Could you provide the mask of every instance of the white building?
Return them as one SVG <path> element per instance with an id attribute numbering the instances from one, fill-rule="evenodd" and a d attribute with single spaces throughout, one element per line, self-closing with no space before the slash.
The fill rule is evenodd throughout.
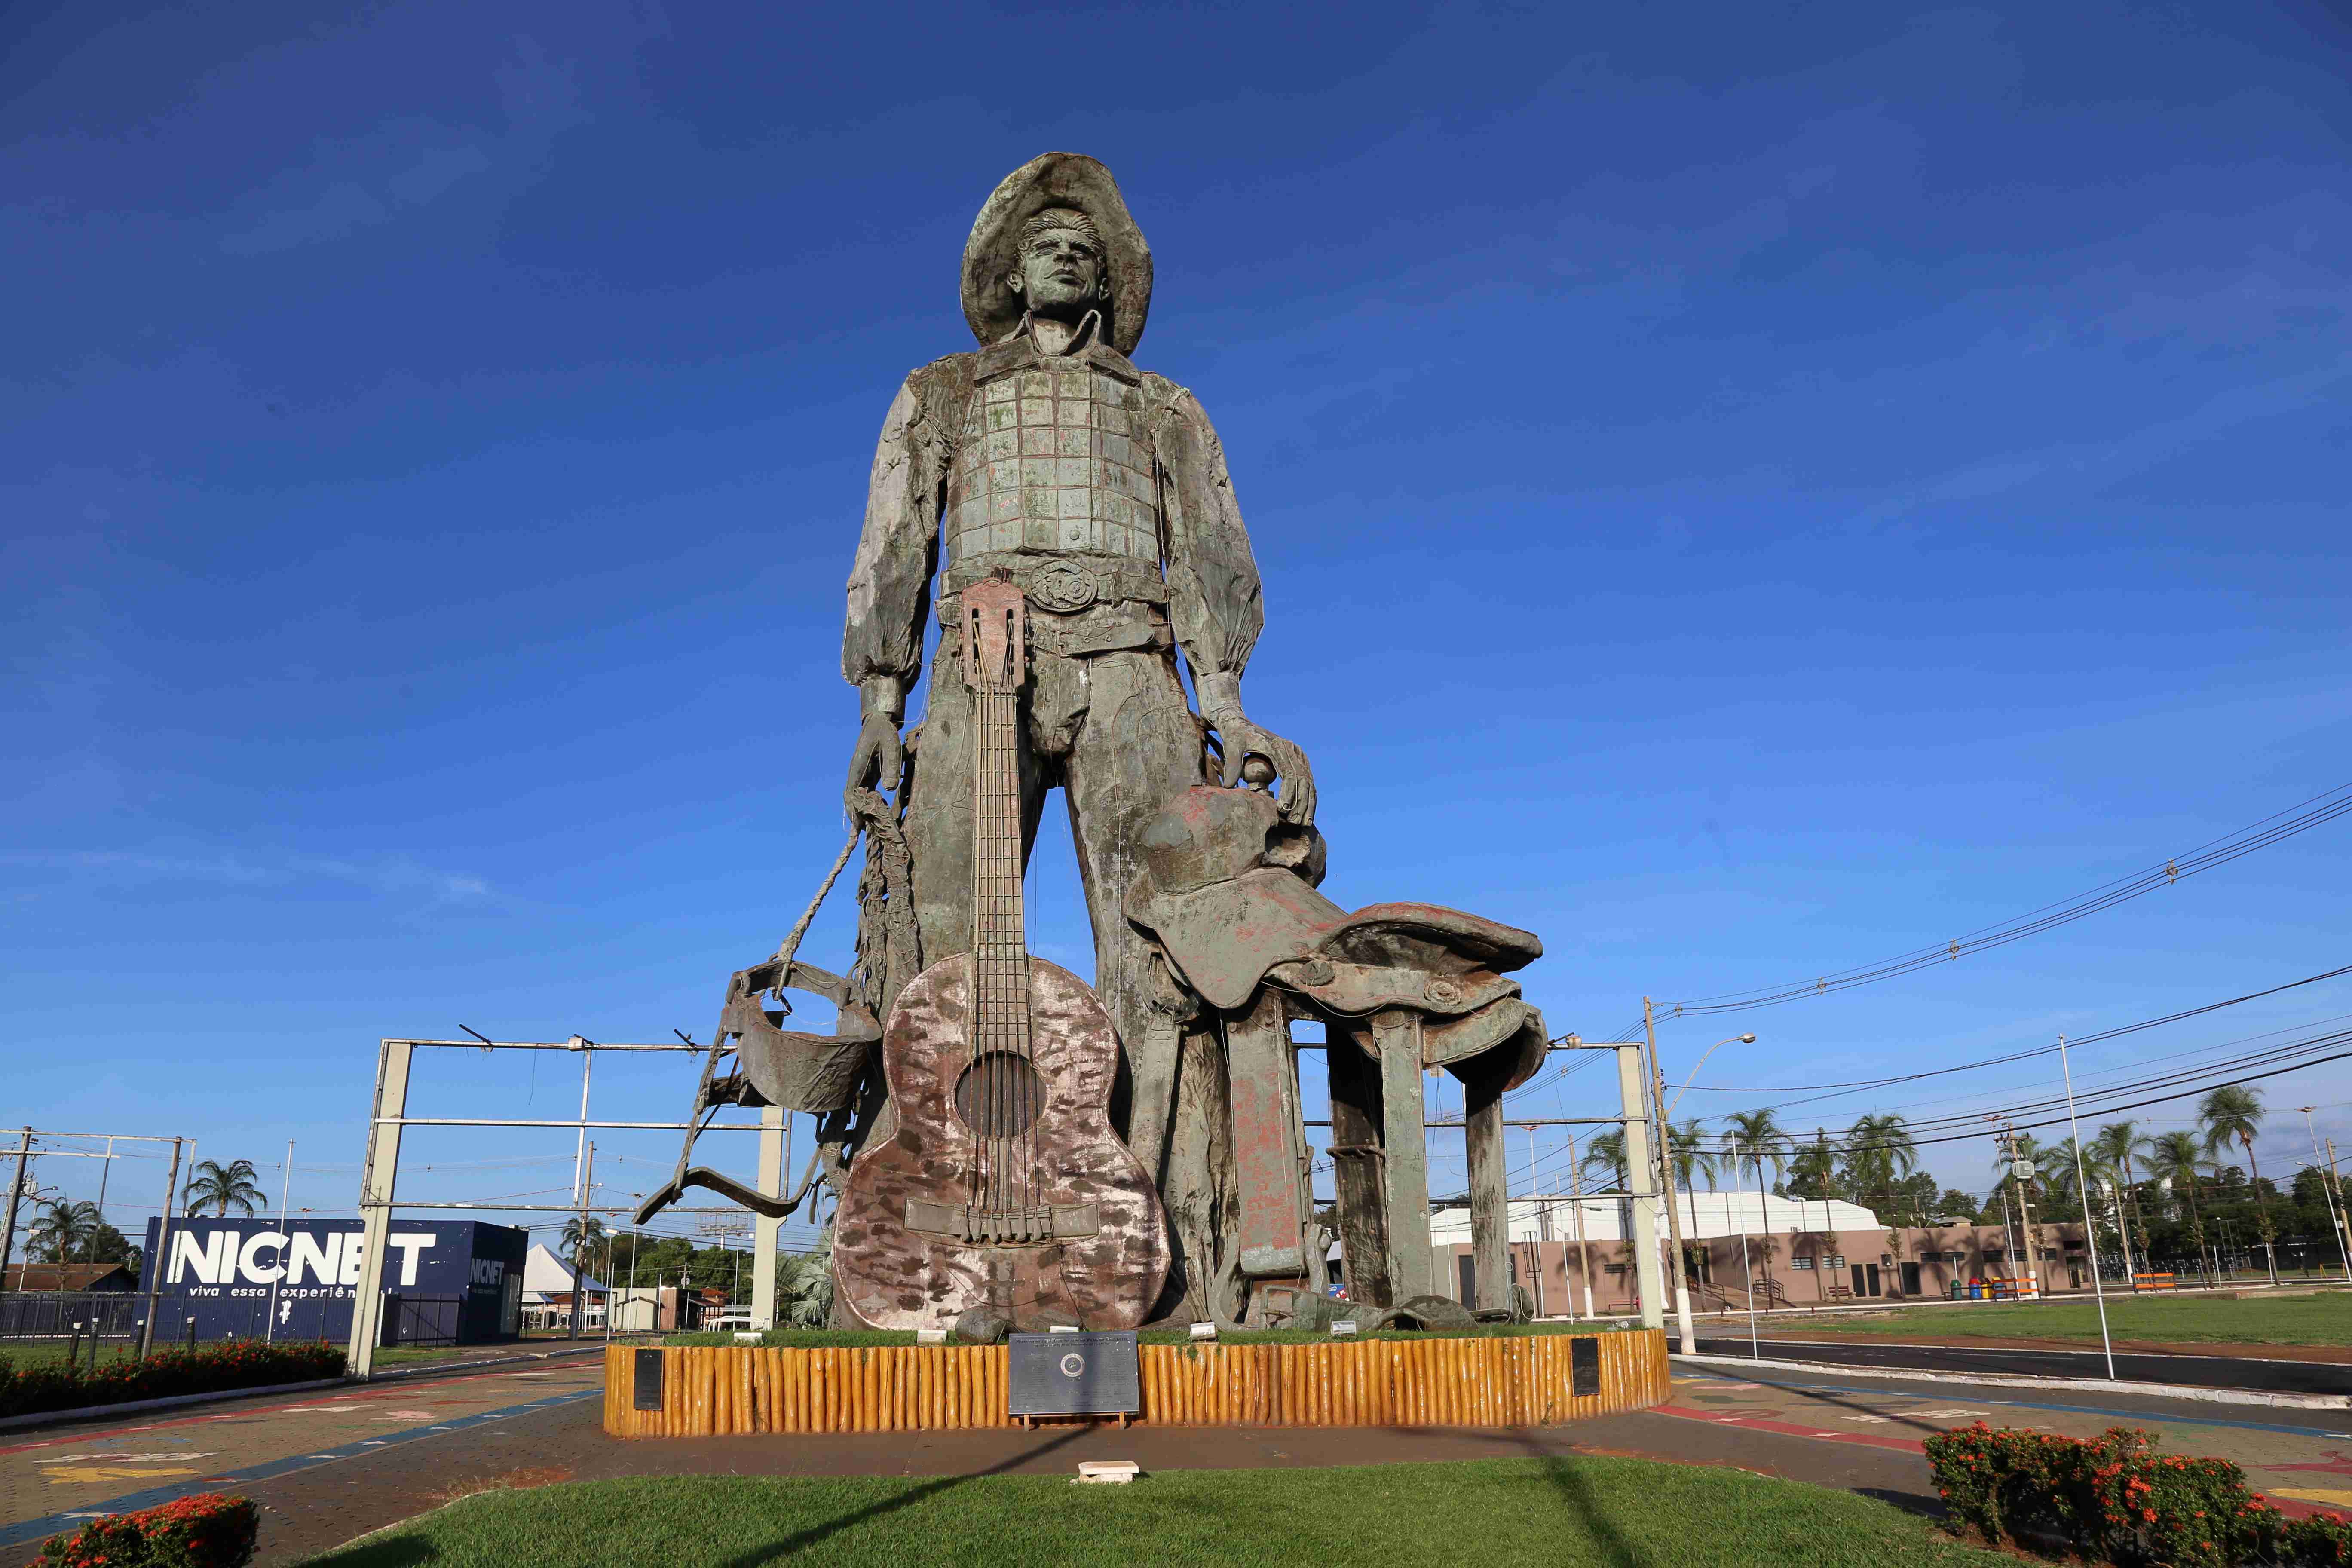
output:
<path id="1" fill-rule="evenodd" d="M 1753 1193 L 1679 1193 L 1672 1195 L 1685 1240 L 1763 1235 L 1857 1231 L 1880 1228 L 1874 1210 L 1840 1200 L 1800 1200 Z M 1554 1240 L 1619 1241 L 1632 1232 L 1631 1201 L 1622 1197 L 1580 1199 L 1565 1195 L 1511 1199 L 1507 1205 L 1509 1239 L 1514 1242 Z M 1439 1248 L 1472 1241 L 1471 1211 L 1465 1205 L 1433 1212 L 1431 1223 L 1432 1245 Z M 1659 1224 L 1661 1235 L 1666 1235 L 1666 1221 L 1662 1212 Z M 1580 1208 L 1583 1229 L 1577 1229 Z"/>
<path id="2" fill-rule="evenodd" d="M 576 1286 L 573 1267 L 542 1244 L 533 1243 L 527 1253 L 524 1272 L 522 1303 L 527 1321 L 539 1327 L 557 1326 L 570 1321 L 570 1299 Z M 577 1286 L 583 1292 L 583 1323 L 603 1327 L 608 1288 L 590 1275 L 581 1277 Z"/>

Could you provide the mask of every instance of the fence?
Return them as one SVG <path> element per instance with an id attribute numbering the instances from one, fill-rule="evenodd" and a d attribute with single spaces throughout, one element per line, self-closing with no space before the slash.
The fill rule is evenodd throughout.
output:
<path id="1" fill-rule="evenodd" d="M 454 1295 L 424 1296 L 385 1292 L 383 1298 L 381 1346 L 447 1347 L 460 1342 L 460 1328 L 466 1298 Z"/>
<path id="2" fill-rule="evenodd" d="M 134 1292 L 0 1292 L 0 1340 L 44 1340 L 85 1337 L 95 1331 L 100 1339 L 135 1337 L 145 1313 L 146 1298 Z"/>

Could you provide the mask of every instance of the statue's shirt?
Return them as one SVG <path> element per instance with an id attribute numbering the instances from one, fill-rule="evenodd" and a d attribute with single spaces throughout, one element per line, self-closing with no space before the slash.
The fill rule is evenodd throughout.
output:
<path id="1" fill-rule="evenodd" d="M 980 351 L 950 356 L 911 373 L 889 408 L 873 463 L 864 527 L 849 584 L 843 673 L 854 684 L 885 677 L 905 689 L 916 675 L 935 575 L 1054 556 L 1105 573 L 1106 583 L 1146 576 L 1167 598 L 1169 621 L 1195 673 L 1241 673 L 1263 624 L 1260 583 L 1218 438 L 1192 394 L 1164 378 L 1140 371 L 1108 345 L 1084 337 L 1067 355 L 1041 354 L 1025 329 Z"/>

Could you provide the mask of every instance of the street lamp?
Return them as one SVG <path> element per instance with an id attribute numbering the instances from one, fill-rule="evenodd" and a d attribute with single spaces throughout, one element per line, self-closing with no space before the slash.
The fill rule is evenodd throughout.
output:
<path id="1" fill-rule="evenodd" d="M 1723 1045 L 1731 1043 L 1754 1044 L 1758 1036 L 1750 1032 L 1727 1037 L 1708 1047 L 1694 1067 L 1691 1074 L 1681 1089 L 1677 1090 L 1674 1102 L 1667 1108 L 1669 1112 L 1679 1105 L 1680 1100 L 1694 1084 L 1698 1072 L 1711 1055 Z"/>
<path id="2" fill-rule="evenodd" d="M 1654 1027 L 1652 1001 L 1643 997 L 1644 1042 L 1649 1060 L 1651 1096 L 1656 1120 L 1658 1172 L 1665 1192 L 1670 1247 L 1673 1250 L 1675 1302 L 1680 1349 L 1685 1356 L 1696 1353 L 1689 1308 L 1689 1273 L 1678 1214 L 1672 1205 L 1673 1169 L 1669 1113 L 1664 1094 L 1664 1079 L 1654 1039 Z M 1699 1061 L 1699 1067 L 1721 1046 L 1736 1039 L 1752 1043 L 1755 1036 L 1749 1034 L 1727 1037 L 1709 1047 Z M 1676 1097 L 1676 1105 L 1691 1085 L 1688 1080 Z M 1697 1226 L 1694 1194 L 1694 1229 Z M 1699 1068 L 1696 1065 L 1692 1076 L 1694 1080 Z"/>

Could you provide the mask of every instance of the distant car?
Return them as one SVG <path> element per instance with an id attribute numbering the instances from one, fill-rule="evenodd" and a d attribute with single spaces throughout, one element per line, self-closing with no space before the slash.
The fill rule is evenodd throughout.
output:
<path id="1" fill-rule="evenodd" d="M 703 1327 L 711 1331 L 748 1330 L 752 1327 L 752 1313 L 747 1309 L 730 1309 L 705 1319 Z"/>

